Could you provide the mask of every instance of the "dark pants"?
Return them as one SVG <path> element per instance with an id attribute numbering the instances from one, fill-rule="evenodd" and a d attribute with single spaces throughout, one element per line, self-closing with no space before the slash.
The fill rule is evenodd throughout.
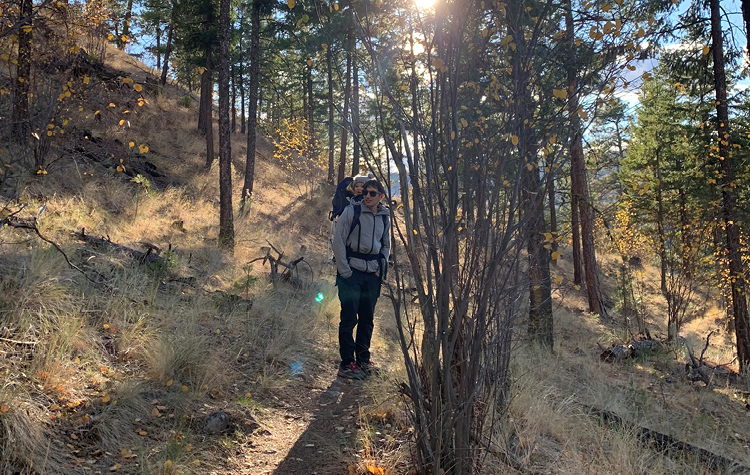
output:
<path id="1" fill-rule="evenodd" d="M 338 296 L 341 303 L 341 309 L 339 331 L 339 340 L 341 363 L 342 367 L 354 362 L 370 362 L 370 344 L 374 326 L 373 320 L 375 307 L 380 291 L 380 279 L 375 273 L 365 273 L 353 269 L 353 275 L 346 280 L 337 275 Z M 353 329 L 357 326 L 356 341 L 353 337 Z"/>

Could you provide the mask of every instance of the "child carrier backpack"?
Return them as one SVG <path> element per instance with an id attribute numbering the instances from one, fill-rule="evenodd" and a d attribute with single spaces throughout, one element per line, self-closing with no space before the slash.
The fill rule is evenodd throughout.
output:
<path id="1" fill-rule="evenodd" d="M 346 177 L 338 184 L 332 199 L 332 210 L 329 214 L 329 218 L 332 222 L 340 215 L 349 203 L 347 187 L 353 182 L 353 177 Z"/>

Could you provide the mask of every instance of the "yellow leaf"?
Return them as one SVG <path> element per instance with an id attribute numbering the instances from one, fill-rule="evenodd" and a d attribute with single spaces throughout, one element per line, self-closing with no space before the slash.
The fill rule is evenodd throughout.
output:
<path id="1" fill-rule="evenodd" d="M 489 33 L 487 28 L 484 28 L 481 33 L 482 33 L 482 35 L 485 39 L 488 35 L 488 33 Z"/>
<path id="2" fill-rule="evenodd" d="M 568 93 L 566 89 L 553 89 L 553 95 L 558 98 L 561 99 L 566 99 L 568 95 Z"/>
<path id="3" fill-rule="evenodd" d="M 293 9 L 295 6 L 295 0 L 289 0 L 287 1 L 288 7 L 289 9 Z"/>
<path id="4" fill-rule="evenodd" d="M 155 407 L 152 410 L 152 416 L 157 417 L 159 417 L 161 414 L 159 410 Z"/>
<path id="5" fill-rule="evenodd" d="M 142 430 L 138 430 L 137 433 L 142 436 L 146 436 L 148 434 L 147 431 L 140 429 Z"/>
<path id="6" fill-rule="evenodd" d="M 130 143 L 129 141 L 129 147 L 131 148 L 135 146 L 135 143 L 131 141 Z"/>
<path id="7" fill-rule="evenodd" d="M 106 395 L 102 398 L 102 402 L 105 403 L 107 403 L 111 401 L 111 397 L 110 395 Z"/>
<path id="8" fill-rule="evenodd" d="M 84 76 L 83 81 L 84 84 L 89 84 L 90 82 L 90 77 L 88 76 Z"/>
<path id="9" fill-rule="evenodd" d="M 119 122 L 119 125 L 122 126 L 125 122 L 124 118 L 123 120 L 122 118 Z"/>
<path id="10" fill-rule="evenodd" d="M 116 169 L 119 172 L 125 172 L 125 168 L 124 165 L 121 164 L 117 166 Z"/>
<path id="11" fill-rule="evenodd" d="M 185 446 L 185 451 L 190 452 L 194 449 L 193 448 L 192 444 L 189 444 Z"/>
<path id="12" fill-rule="evenodd" d="M 338 3 L 334 3 L 333 7 L 335 11 L 338 11 L 339 10 L 339 6 Z"/>
<path id="13" fill-rule="evenodd" d="M 710 51 L 710 47 L 708 46 L 704 46 L 702 49 L 702 54 L 704 55 L 708 55 Z"/>
<path id="14" fill-rule="evenodd" d="M 559 284 L 563 282 L 564 278 L 562 275 L 559 275 L 554 278 L 554 282 L 555 284 Z"/>
<path id="15" fill-rule="evenodd" d="M 173 379 L 171 379 L 167 381 L 166 385 L 167 387 L 171 387 L 173 384 Z"/>
<path id="16" fill-rule="evenodd" d="M 105 323 L 104 325 L 103 323 L 103 328 L 105 329 L 109 329 L 110 327 L 110 325 Z"/>
<path id="17" fill-rule="evenodd" d="M 111 40 L 109 41 L 113 40 L 114 36 L 112 33 L 109 33 L 107 38 L 109 39 L 107 40 Z"/>
<path id="18" fill-rule="evenodd" d="M 113 465 L 109 468 L 109 470 L 110 472 L 114 472 L 121 468 L 121 464 L 117 463 Z"/>
<path id="19" fill-rule="evenodd" d="M 312 67 L 313 63 L 314 62 L 310 59 L 307 60 L 307 65 L 310 67 Z"/>
<path id="20" fill-rule="evenodd" d="M 551 254 L 551 258 L 554 260 L 555 260 L 559 259 L 561 255 L 561 251 L 555 251 Z"/>
<path id="21" fill-rule="evenodd" d="M 132 458 L 133 456 L 132 452 L 128 449 L 127 448 L 123 448 L 122 450 L 121 448 L 121 456 L 125 458 Z"/>
<path id="22" fill-rule="evenodd" d="M 408 90 L 408 86 L 406 85 L 402 85 L 400 89 L 403 91 L 407 91 Z"/>
<path id="23" fill-rule="evenodd" d="M 554 238 L 552 234 L 553 233 L 546 232 L 548 233 L 543 233 L 545 238 L 545 241 L 548 242 L 554 242 Z"/>
<path id="24" fill-rule="evenodd" d="M 134 80 L 128 77 L 124 77 L 122 81 L 123 84 L 130 84 L 134 83 Z"/>
<path id="25" fill-rule="evenodd" d="M 173 464 L 171 460 L 167 460 L 166 462 L 165 460 L 164 467 L 165 469 L 169 469 L 171 468 Z"/>
<path id="26" fill-rule="evenodd" d="M 196 459 L 191 463 L 195 466 L 199 466 L 201 462 L 199 461 L 201 460 Z"/>
<path id="27" fill-rule="evenodd" d="M 515 134 L 511 136 L 511 141 L 514 146 L 517 146 L 519 142 L 519 137 Z"/>
<path id="28" fill-rule="evenodd" d="M 117 106 L 113 103 L 109 103 L 109 107 L 112 108 L 116 107 Z"/>
<path id="29" fill-rule="evenodd" d="M 575 286 L 574 284 L 574 289 L 577 291 L 581 289 L 581 286 L 576 284 Z"/>
<path id="30" fill-rule="evenodd" d="M 146 145 L 143 144 L 139 146 L 139 150 L 141 154 L 143 154 L 148 153 L 149 149 L 150 148 Z"/>
<path id="31" fill-rule="evenodd" d="M 534 167 L 533 168 L 533 164 L 529 163 L 527 163 L 526 166 L 529 171 L 532 171 Z"/>
<path id="32" fill-rule="evenodd" d="M 188 392 L 189 388 L 187 387 L 189 386 L 183 385 L 181 389 L 183 393 L 184 392 Z"/>
<path id="33" fill-rule="evenodd" d="M 139 84 L 135 84 L 133 87 L 133 89 L 137 92 L 141 92 L 142 90 L 142 86 Z"/>

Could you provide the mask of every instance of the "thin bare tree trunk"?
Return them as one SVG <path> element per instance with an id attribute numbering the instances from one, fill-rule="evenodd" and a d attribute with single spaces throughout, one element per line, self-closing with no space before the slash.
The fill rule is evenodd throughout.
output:
<path id="1" fill-rule="evenodd" d="M 231 114 L 231 132 L 234 133 L 236 132 L 236 118 L 237 114 L 236 103 L 236 78 L 235 67 L 233 64 L 231 67 L 231 108 L 230 106 Z"/>
<path id="2" fill-rule="evenodd" d="M 352 57 L 352 52 L 347 50 L 346 61 L 346 72 L 344 98 L 344 104 L 342 112 L 342 123 L 341 146 L 338 169 L 338 183 L 345 178 L 345 169 L 347 158 L 348 132 L 350 127 L 349 120 L 349 113 L 351 89 Z M 347 40 L 352 41 L 352 31 L 350 28 Z"/>
<path id="3" fill-rule="evenodd" d="M 251 20 L 250 77 L 248 100 L 247 143 L 247 152 L 245 172 L 245 179 L 241 201 L 243 210 L 246 201 L 252 196 L 254 179 L 258 110 L 258 100 L 260 65 L 260 4 L 259 0 L 255 0 L 252 5 Z"/>
<path id="4" fill-rule="evenodd" d="M 166 85 L 169 62 L 172 50 L 173 36 L 175 17 L 176 11 L 173 3 L 170 19 L 170 23 L 168 29 L 167 39 L 167 43 L 165 49 L 163 67 L 161 72 L 160 83 L 162 86 Z"/>
<path id="5" fill-rule="evenodd" d="M 328 143 L 329 147 L 328 174 L 328 182 L 332 185 L 334 182 L 335 175 L 334 154 L 335 154 L 334 149 L 335 144 L 334 139 L 334 115 L 333 92 L 332 54 L 330 45 L 326 52 L 328 84 L 328 106 L 329 110 L 328 119 Z"/>
<path id="6" fill-rule="evenodd" d="M 232 196 L 232 175 L 230 113 L 230 87 L 229 45 L 231 0 L 220 0 L 219 48 L 219 66 L 218 71 L 219 93 L 219 129 L 220 205 L 219 246 L 224 249 L 233 250 L 234 242 Z"/>
<path id="7" fill-rule="evenodd" d="M 155 26 L 156 54 L 156 69 L 160 71 L 161 69 L 161 59 L 162 55 L 161 50 L 161 37 L 162 31 L 160 21 L 157 21 Z"/>
<path id="8" fill-rule="evenodd" d="M 666 281 L 667 269 L 666 237 L 664 227 L 663 189 L 662 187 L 661 172 L 660 151 L 658 148 L 655 153 L 656 161 L 656 178 L 657 184 L 656 188 L 657 194 L 657 231 L 659 239 L 659 248 L 661 265 L 660 266 L 660 288 L 663 295 L 668 299 L 668 290 Z"/>
<path id="9" fill-rule="evenodd" d="M 352 103 L 351 108 L 352 124 L 353 138 L 354 144 L 353 153 L 352 176 L 355 176 L 359 174 L 360 166 L 360 145 L 359 100 L 359 91 L 358 68 L 356 52 L 356 47 L 352 59 Z"/>
<path id="10" fill-rule="evenodd" d="M 201 110 L 199 114 L 199 131 L 202 123 L 203 127 L 202 131 L 205 136 L 206 146 L 206 169 L 210 169 L 215 157 L 214 155 L 213 134 L 213 91 L 214 87 L 213 78 L 213 71 L 212 54 L 210 50 L 210 46 L 208 46 L 205 53 L 206 59 L 206 67 L 201 77 Z"/>
<path id="11" fill-rule="evenodd" d="M 518 153 L 522 176 L 524 208 L 525 238 L 527 242 L 528 262 L 529 315 L 528 331 L 529 338 L 545 347 L 552 349 L 554 341 L 552 300 L 548 250 L 544 246 L 546 242 L 544 235 L 546 231 L 546 224 L 544 218 L 544 196 L 538 168 L 538 156 L 533 146 L 535 142 L 534 131 L 528 124 L 532 114 L 530 109 L 532 102 L 530 90 L 527 86 L 531 80 L 525 64 L 526 58 L 525 30 L 523 25 L 510 22 L 508 31 L 516 40 L 518 45 L 517 50 L 511 59 L 514 79 L 515 115 L 514 119 L 515 129 L 518 139 Z M 522 16 L 516 11 L 508 15 L 517 22 Z M 513 5 L 513 10 L 521 8 L 521 4 Z"/>
<path id="12" fill-rule="evenodd" d="M 124 49 L 130 36 L 130 24 L 132 16 L 133 0 L 128 0 L 126 5 L 125 16 L 124 14 L 123 24 L 122 35 L 118 37 L 117 43 L 118 45 L 118 49 Z"/>
<path id="13" fill-rule="evenodd" d="M 239 77 L 240 103 L 240 133 L 245 135 L 246 131 L 246 110 L 245 112 L 246 104 L 245 98 L 244 79 L 244 66 L 243 62 L 242 47 L 240 43 L 240 48 Z"/>
<path id="14" fill-rule="evenodd" d="M 317 156 L 315 133 L 315 106 L 313 90 L 312 67 L 308 65 L 306 77 L 306 91 L 308 106 L 308 113 L 307 122 L 309 138 L 309 151 L 313 156 Z"/>
<path id="15" fill-rule="evenodd" d="M 554 239 L 551 245 L 551 250 L 554 254 L 558 249 L 558 243 L 557 239 L 558 235 L 557 216 L 555 193 L 555 189 L 553 161 L 549 160 L 547 167 L 547 187 L 550 218 L 550 231 Z M 552 259 L 552 263 L 556 263 L 556 259 Z"/>
<path id="16" fill-rule="evenodd" d="M 730 155 L 730 141 L 725 68 L 724 63 L 722 30 L 719 0 L 710 0 L 711 16 L 711 29 L 713 53 L 713 65 L 716 96 L 717 124 L 720 164 L 722 172 L 722 205 L 728 255 L 733 309 L 735 326 L 738 362 L 741 374 L 750 367 L 750 319 L 746 297 L 746 283 L 743 270 L 740 231 L 737 221 L 737 198 L 735 188 L 735 178 Z"/>

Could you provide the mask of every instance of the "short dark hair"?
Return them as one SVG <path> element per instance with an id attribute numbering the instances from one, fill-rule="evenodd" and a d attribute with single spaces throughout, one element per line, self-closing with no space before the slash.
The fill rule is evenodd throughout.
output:
<path id="1" fill-rule="evenodd" d="M 371 187 L 375 187 L 379 193 L 384 194 L 385 194 L 385 190 L 383 186 L 378 180 L 372 179 L 371 179 L 364 184 L 363 188 L 363 192 L 369 188 Z"/>

